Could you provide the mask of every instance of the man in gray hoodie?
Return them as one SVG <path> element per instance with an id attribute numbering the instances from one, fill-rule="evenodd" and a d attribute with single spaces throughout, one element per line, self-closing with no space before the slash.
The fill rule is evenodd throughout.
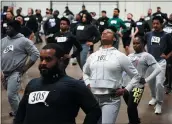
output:
<path id="1" fill-rule="evenodd" d="M 20 89 L 21 76 L 35 63 L 39 56 L 39 52 L 37 48 L 34 46 L 32 41 L 26 38 L 20 33 L 19 33 L 21 26 L 20 28 L 20 23 L 17 21 L 16 20 L 9 22 L 7 25 L 7 37 L 3 38 L 1 41 L 1 71 L 2 71 L 4 75 L 2 79 L 1 80 L 3 84 L 4 87 L 7 91 L 8 100 L 11 106 L 12 110 L 12 111 L 10 114 L 10 116 L 14 116 L 16 114 L 20 100 L 18 92 Z M 27 63 L 26 62 L 28 58 L 29 56 L 29 59 Z"/>

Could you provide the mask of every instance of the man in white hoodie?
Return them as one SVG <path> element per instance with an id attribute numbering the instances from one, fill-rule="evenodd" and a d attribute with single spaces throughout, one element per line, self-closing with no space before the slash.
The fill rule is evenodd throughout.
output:
<path id="1" fill-rule="evenodd" d="M 102 117 L 100 120 L 102 124 L 115 124 L 116 119 L 120 108 L 121 101 L 120 96 L 124 95 L 125 92 L 128 92 L 132 90 L 140 81 L 140 77 L 137 70 L 136 69 L 132 64 L 128 57 L 124 54 L 119 51 L 115 48 L 113 46 L 113 41 L 115 41 L 114 34 L 115 34 L 113 29 L 107 29 L 102 32 L 101 40 L 102 44 L 102 48 L 101 48 L 96 52 L 90 55 L 85 64 L 83 70 L 83 78 L 86 84 L 91 90 L 97 99 L 101 107 L 102 111 Z M 122 85 L 120 81 L 122 77 L 122 71 L 124 71 L 130 76 L 131 80 L 127 86 L 123 89 L 122 89 L 121 85 Z"/>

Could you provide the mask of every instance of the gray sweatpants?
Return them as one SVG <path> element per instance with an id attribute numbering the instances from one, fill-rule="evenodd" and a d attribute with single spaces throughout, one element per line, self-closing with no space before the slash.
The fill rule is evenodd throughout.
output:
<path id="1" fill-rule="evenodd" d="M 119 111 L 121 103 L 121 101 L 120 97 L 117 97 L 115 98 L 107 96 L 95 95 L 96 98 L 99 103 L 100 106 L 102 111 L 102 117 L 100 119 L 98 124 L 115 124 Z"/>
<path id="2" fill-rule="evenodd" d="M 166 60 L 164 60 L 166 59 L 162 60 L 158 62 L 161 68 L 161 72 L 157 75 L 155 79 L 151 80 L 149 84 L 151 92 L 151 96 L 154 98 L 156 98 L 158 104 L 159 103 L 161 104 L 163 102 L 164 94 L 164 86 L 163 84 L 166 78 L 165 79 L 166 67 Z"/>
<path id="3" fill-rule="evenodd" d="M 15 72 L 13 73 L 5 79 L 5 82 L 3 84 L 4 87 L 7 91 L 8 100 L 12 109 L 12 110 L 14 113 L 15 114 L 16 114 L 20 100 L 19 91 L 21 87 L 21 76 L 19 72 Z"/>

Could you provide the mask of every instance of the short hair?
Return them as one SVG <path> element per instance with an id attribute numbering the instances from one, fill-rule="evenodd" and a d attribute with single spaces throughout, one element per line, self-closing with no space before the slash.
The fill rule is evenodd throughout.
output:
<path id="1" fill-rule="evenodd" d="M 21 13 L 21 11 L 22 10 L 18 9 L 15 11 Z"/>
<path id="2" fill-rule="evenodd" d="M 49 43 L 43 47 L 42 50 L 50 49 L 54 49 L 55 51 L 55 55 L 53 55 L 59 59 L 64 56 L 65 53 L 62 47 L 59 45 L 55 43 Z"/>
<path id="3" fill-rule="evenodd" d="M 161 9 L 161 7 L 157 7 L 157 9 Z"/>
<path id="4" fill-rule="evenodd" d="M 120 10 L 117 8 L 113 9 L 118 11 L 118 13 L 120 13 Z"/>
<path id="5" fill-rule="evenodd" d="M 66 21 L 69 26 L 70 24 L 70 22 L 68 18 L 64 17 L 63 17 L 59 20 L 62 21 Z"/>
<path id="6" fill-rule="evenodd" d="M 133 18 L 133 14 L 131 13 L 127 13 L 130 14 Z"/>
<path id="7" fill-rule="evenodd" d="M 6 11 L 10 13 L 11 13 L 12 16 L 14 16 L 14 13 L 11 11 Z"/>
<path id="8" fill-rule="evenodd" d="M 102 13 L 106 13 L 106 11 L 104 10 L 102 10 Z"/>
<path id="9" fill-rule="evenodd" d="M 136 35 L 135 38 L 138 38 L 140 43 L 143 45 L 145 45 L 146 41 L 144 37 L 139 35 Z"/>
<path id="10" fill-rule="evenodd" d="M 20 32 L 21 27 L 20 22 L 16 20 L 11 20 L 13 21 L 10 21 L 6 24 L 9 26 L 13 27 L 16 32 Z"/>
<path id="11" fill-rule="evenodd" d="M 31 8 L 27 8 L 30 9 L 32 14 L 34 14 L 34 10 Z"/>
<path id="12" fill-rule="evenodd" d="M 109 29 L 115 33 L 117 32 L 117 28 L 114 26 L 110 26 L 106 29 Z"/>
<path id="13" fill-rule="evenodd" d="M 154 16 L 152 20 L 152 22 L 155 20 L 159 20 L 159 21 L 162 25 L 163 23 L 164 22 L 162 17 L 160 16 Z"/>

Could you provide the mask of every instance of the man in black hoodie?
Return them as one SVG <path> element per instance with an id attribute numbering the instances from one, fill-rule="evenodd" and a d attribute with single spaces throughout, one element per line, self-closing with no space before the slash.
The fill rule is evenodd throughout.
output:
<path id="1" fill-rule="evenodd" d="M 106 15 L 106 11 L 104 9 L 102 12 L 102 17 L 101 17 L 97 20 L 99 25 L 99 30 L 101 34 L 105 29 L 109 28 L 108 27 L 108 21 L 109 19 Z"/>
<path id="2" fill-rule="evenodd" d="M 144 20 L 144 16 L 142 15 L 139 20 L 139 21 L 136 22 L 136 26 L 138 29 L 138 33 L 135 35 L 144 36 L 147 32 L 151 31 L 151 30 L 148 23 Z"/>
<path id="3" fill-rule="evenodd" d="M 157 12 L 152 15 L 155 16 L 160 16 L 167 21 L 168 21 L 168 17 L 166 13 L 162 13 L 161 11 L 161 7 L 157 7 Z"/>
<path id="4" fill-rule="evenodd" d="M 163 28 L 164 26 L 163 30 L 168 33 L 172 33 L 172 13 L 171 13 L 167 22 L 165 22 Z"/>
<path id="5" fill-rule="evenodd" d="M 25 26 L 27 27 L 34 33 L 36 33 L 38 29 L 38 24 L 36 18 L 33 14 L 34 12 L 32 8 L 29 8 L 28 10 L 28 14 L 25 18 L 24 16 Z"/>
<path id="6" fill-rule="evenodd" d="M 91 92 L 82 81 L 79 81 L 72 78 L 63 73 L 63 72 L 60 68 L 64 54 L 63 48 L 56 44 L 50 43 L 43 47 L 40 53 L 40 60 L 39 69 L 41 76 L 30 81 L 26 87 L 24 95 L 19 105 L 18 111 L 15 119 L 14 120 L 14 124 L 76 124 L 75 119 L 78 113 L 80 108 L 85 112 L 86 116 L 84 120 L 83 124 L 96 124 L 101 116 L 101 110 L 98 103 Z"/>
<path id="7" fill-rule="evenodd" d="M 53 35 L 54 34 L 59 31 L 60 31 L 60 19 L 58 18 L 59 12 L 58 10 L 55 10 L 53 14 L 53 17 L 50 17 L 44 24 L 43 29 L 44 27 L 44 32 L 46 36 L 46 40 L 48 37 L 52 37 Z"/>
<path id="8" fill-rule="evenodd" d="M 65 56 L 63 56 L 67 59 L 64 60 L 64 66 L 63 68 L 65 73 L 65 70 L 69 63 L 70 58 L 74 58 L 79 55 L 80 55 L 81 50 L 82 52 L 82 47 L 78 41 L 77 41 L 75 36 L 69 31 L 70 23 L 69 19 L 68 19 L 64 17 L 63 16 L 60 20 L 60 31 L 55 33 L 51 38 L 50 36 L 47 40 L 47 43 L 56 43 L 60 45 L 65 51 Z M 76 49 L 73 52 L 73 54 L 69 54 L 73 46 L 75 46 Z"/>
<path id="9" fill-rule="evenodd" d="M 35 12 L 36 12 L 35 16 L 38 24 L 38 29 L 36 33 L 35 32 L 36 39 L 36 43 L 41 43 L 42 41 L 42 40 L 40 36 L 39 32 L 41 29 L 41 24 L 43 17 L 42 19 L 41 10 L 40 9 L 36 9 Z"/>
<path id="10" fill-rule="evenodd" d="M 80 55 L 80 59 L 79 63 L 82 70 L 84 64 L 85 64 L 87 57 L 87 56 L 89 49 L 90 46 L 96 43 L 100 40 L 100 34 L 99 32 L 94 25 L 91 24 L 92 20 L 92 18 L 90 14 L 88 13 L 86 13 L 82 15 L 81 19 L 81 23 L 76 26 L 76 27 L 73 33 L 74 33 L 75 36 L 76 34 L 76 39 L 80 42 L 83 49 Z"/>

